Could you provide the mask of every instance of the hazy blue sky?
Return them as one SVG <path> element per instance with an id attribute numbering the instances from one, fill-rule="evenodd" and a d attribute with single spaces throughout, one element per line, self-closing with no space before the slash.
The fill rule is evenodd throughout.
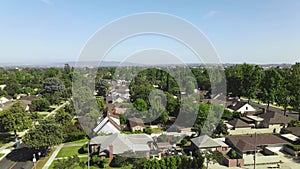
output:
<path id="1" fill-rule="evenodd" d="M 81 1 L 77 0 L 7 0 L 0 3 L 0 52 L 1 58 L 0 63 L 38 63 L 76 61 L 81 49 L 90 37 L 103 26 L 111 21 L 127 15 L 142 12 L 160 12 L 172 14 L 185 19 L 197 26 L 209 39 L 215 47 L 219 55 L 220 59 L 223 63 L 241 63 L 245 62 L 254 63 L 293 63 L 300 60 L 300 0 L 222 0 L 217 1 L 183 0 L 179 1 L 171 0 L 98 0 Z M 151 37 L 142 38 L 125 42 L 119 46 L 118 51 L 112 51 L 110 58 L 117 59 L 119 55 L 134 50 L 138 45 L 150 47 L 160 41 L 159 39 Z M 167 46 L 171 40 L 161 40 L 162 46 Z"/>

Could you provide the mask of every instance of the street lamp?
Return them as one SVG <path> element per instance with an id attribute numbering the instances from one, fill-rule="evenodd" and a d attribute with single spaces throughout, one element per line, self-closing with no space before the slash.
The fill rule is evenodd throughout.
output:
<path id="1" fill-rule="evenodd" d="M 34 169 L 36 169 L 36 163 L 37 161 L 34 153 L 33 156 Z"/>
<path id="2" fill-rule="evenodd" d="M 38 152 L 39 160 L 41 156 L 41 152 Z"/>
<path id="3" fill-rule="evenodd" d="M 87 142 L 86 141 L 88 152 L 88 169 L 90 169 L 90 153 L 89 148 L 90 150 L 89 143 L 91 141 Z"/>

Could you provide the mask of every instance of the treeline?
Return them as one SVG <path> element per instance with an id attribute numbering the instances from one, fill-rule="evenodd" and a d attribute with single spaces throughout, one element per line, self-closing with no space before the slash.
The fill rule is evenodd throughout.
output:
<path id="1" fill-rule="evenodd" d="M 252 99 L 257 99 L 268 104 L 268 109 L 270 104 L 276 103 L 278 105 L 283 107 L 285 112 L 290 105 L 294 110 L 299 111 L 300 109 L 300 63 L 297 63 L 287 68 L 282 68 L 278 67 L 274 68 L 263 69 L 259 66 L 250 65 L 248 64 L 236 65 L 226 68 L 225 70 L 227 82 L 227 91 L 229 96 L 235 96 L 239 97 L 243 96 L 248 98 L 249 102 Z"/>

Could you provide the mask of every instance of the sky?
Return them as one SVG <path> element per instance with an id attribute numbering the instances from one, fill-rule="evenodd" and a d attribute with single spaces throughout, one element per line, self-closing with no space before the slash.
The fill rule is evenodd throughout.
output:
<path id="1" fill-rule="evenodd" d="M 250 63 L 259 64 L 282 63 L 291 63 L 300 62 L 300 1 L 296 0 L 242 0 L 211 0 L 207 1 L 193 0 L 104 0 L 90 0 L 86 1 L 72 0 L 11 0 L 1 2 L 0 7 L 0 63 L 31 64 L 44 64 L 49 63 L 72 62 L 77 60 L 83 47 L 92 36 L 104 26 L 121 17 L 144 12 L 159 12 L 174 15 L 184 19 L 197 27 L 208 39 L 214 47 L 218 54 L 221 63 Z M 179 54 L 185 62 L 193 62 L 192 53 L 181 44 L 169 38 L 145 35 L 128 39 L 114 47 L 106 57 L 106 60 L 122 60 L 131 53 L 142 49 L 153 48 L 159 48 Z"/>

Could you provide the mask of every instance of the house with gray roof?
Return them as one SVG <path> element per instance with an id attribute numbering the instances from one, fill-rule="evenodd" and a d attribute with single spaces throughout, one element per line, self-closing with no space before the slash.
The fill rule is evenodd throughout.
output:
<path id="1" fill-rule="evenodd" d="M 144 134 L 123 134 L 118 133 L 114 134 L 105 136 L 97 136 L 91 139 L 90 144 L 92 151 L 93 152 L 97 152 L 98 150 L 99 156 L 104 156 L 102 155 L 109 157 L 116 155 L 130 156 L 131 155 L 139 155 L 139 157 L 144 157 L 149 158 L 150 156 L 150 151 L 153 147 L 153 140 L 150 135 Z"/>
<path id="2" fill-rule="evenodd" d="M 191 139 L 192 144 L 192 148 L 198 150 L 202 151 L 207 150 L 217 150 L 217 149 L 222 147 L 222 145 L 218 143 L 218 142 L 214 140 L 210 137 L 206 135 L 204 135 Z"/>

